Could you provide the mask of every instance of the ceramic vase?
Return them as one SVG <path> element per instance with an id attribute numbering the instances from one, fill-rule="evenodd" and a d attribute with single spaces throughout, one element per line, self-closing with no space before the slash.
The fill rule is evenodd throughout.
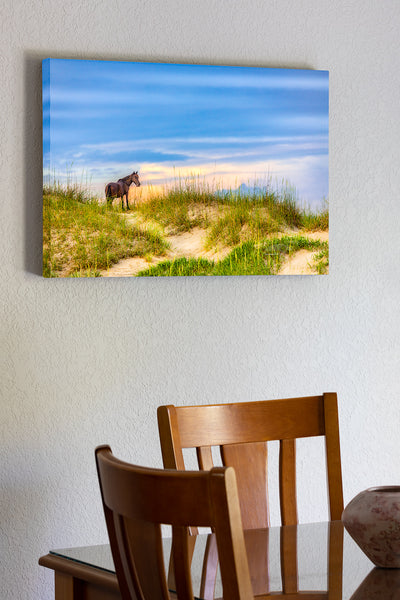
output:
<path id="1" fill-rule="evenodd" d="M 346 507 L 342 516 L 343 523 L 348 532 L 364 552 L 377 567 L 400 568 L 400 486 L 388 486 L 367 489 L 356 496 Z"/>

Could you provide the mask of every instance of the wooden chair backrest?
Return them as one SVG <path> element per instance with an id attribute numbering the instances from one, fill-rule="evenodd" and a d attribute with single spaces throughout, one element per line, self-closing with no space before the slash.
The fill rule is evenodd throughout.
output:
<path id="1" fill-rule="evenodd" d="M 101 446 L 96 449 L 96 463 L 109 538 L 121 594 L 123 600 L 169 600 L 162 550 L 161 524 L 172 525 L 175 577 L 178 600 L 194 600 L 190 572 L 190 555 L 188 543 L 188 526 L 212 526 L 216 534 L 224 597 L 234 600 L 248 600 L 253 599 L 246 553 L 234 470 L 230 468 L 215 468 L 209 472 L 193 471 L 180 472 L 146 468 L 125 463 L 114 457 L 109 446 Z"/>
<path id="2" fill-rule="evenodd" d="M 164 468 L 184 470 L 183 448 L 196 448 L 199 467 L 203 471 L 213 467 L 212 446 L 220 446 L 223 465 L 235 467 L 243 524 L 244 529 L 268 527 L 269 523 L 269 510 L 267 498 L 267 441 L 280 440 L 279 481 L 281 521 L 284 526 L 298 523 L 296 489 L 296 461 L 295 438 L 325 436 L 330 517 L 332 521 L 340 519 L 343 508 L 343 499 L 337 401 L 337 393 L 326 393 L 320 396 L 228 404 L 178 407 L 171 405 L 158 407 L 158 422 Z"/>

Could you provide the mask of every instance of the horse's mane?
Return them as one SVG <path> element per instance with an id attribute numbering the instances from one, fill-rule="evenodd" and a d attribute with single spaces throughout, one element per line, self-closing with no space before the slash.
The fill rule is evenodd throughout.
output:
<path id="1" fill-rule="evenodd" d="M 137 176 L 137 173 L 133 173 L 129 175 L 119 179 L 119 181 L 124 181 L 124 182 L 132 177 L 132 175 L 136 174 Z"/>

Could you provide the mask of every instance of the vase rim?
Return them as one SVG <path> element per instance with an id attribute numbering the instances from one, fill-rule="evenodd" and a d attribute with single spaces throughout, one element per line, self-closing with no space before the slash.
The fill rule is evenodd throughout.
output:
<path id="1" fill-rule="evenodd" d="M 386 486 L 380 486 L 368 488 L 366 491 L 368 492 L 379 493 L 400 493 L 400 485 L 390 485 Z"/>

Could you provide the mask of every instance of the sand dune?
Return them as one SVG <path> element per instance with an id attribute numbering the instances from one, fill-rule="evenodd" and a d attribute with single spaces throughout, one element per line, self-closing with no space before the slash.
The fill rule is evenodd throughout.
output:
<path id="1" fill-rule="evenodd" d="M 204 248 L 205 240 L 207 232 L 203 229 L 196 227 L 190 231 L 177 235 L 164 236 L 171 246 L 165 256 L 153 256 L 151 260 L 147 261 L 143 258 L 139 257 L 134 257 L 125 259 L 112 266 L 107 270 L 101 272 L 102 277 L 118 277 L 133 276 L 140 272 L 149 268 L 163 261 L 184 257 L 189 258 L 205 258 L 217 261 L 225 257 L 231 250 L 229 247 L 221 250 L 212 250 L 206 251 Z M 141 226 L 139 220 L 132 215 L 127 215 L 127 218 L 137 226 Z"/>

